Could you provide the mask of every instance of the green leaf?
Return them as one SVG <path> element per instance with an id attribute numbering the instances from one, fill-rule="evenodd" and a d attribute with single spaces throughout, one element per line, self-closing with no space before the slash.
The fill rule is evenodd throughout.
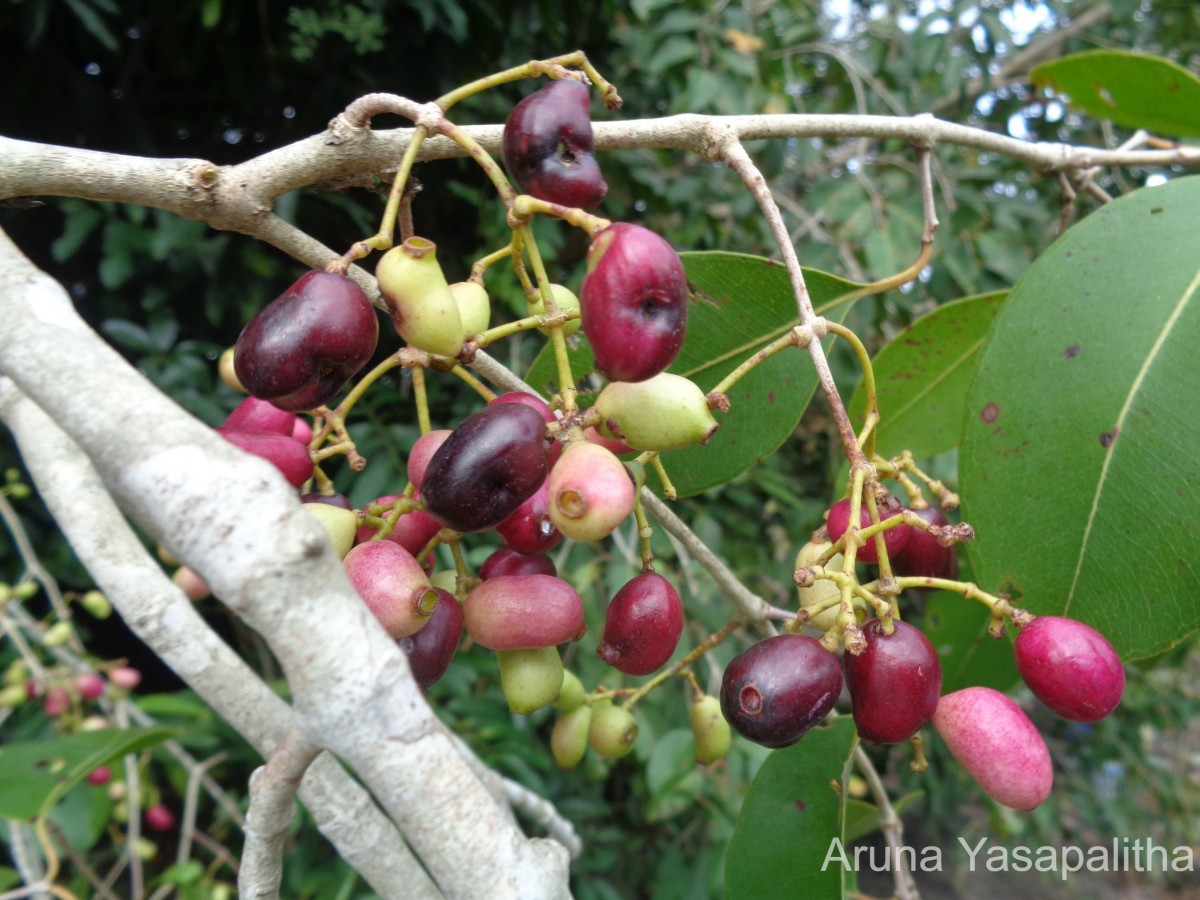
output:
<path id="1" fill-rule="evenodd" d="M 1063 614 L 1086 622 L 1107 635 L 1123 658 L 1134 659 L 1161 653 L 1200 626 L 1200 454 L 1200 393 L 1196 388 L 1195 346 L 1200 345 L 1200 258 L 1196 236 L 1200 231 L 1200 177 L 1187 177 L 1135 192 L 1101 208 L 1057 240 L 1020 280 L 992 326 L 968 397 L 960 464 L 964 519 L 975 527 L 977 538 L 967 545 L 977 581 L 985 590 L 1011 593 L 1015 603 L 1034 612 Z"/>
<path id="2" fill-rule="evenodd" d="M 876 355 L 873 364 L 881 419 L 877 434 L 877 451 L 884 456 L 895 456 L 906 448 L 918 457 L 931 457 L 958 446 L 961 438 L 965 400 L 985 337 L 1008 292 L 999 292 L 946 303 L 910 324 Z M 852 421 L 861 422 L 865 413 L 866 395 L 861 381 L 848 405 Z"/>
<path id="3" fill-rule="evenodd" d="M 932 594 L 927 600 L 921 628 L 938 653 L 942 671 L 942 695 L 970 686 L 986 686 L 1005 692 L 1018 682 L 1011 641 L 1004 639 L 995 639 L 987 631 L 991 613 L 980 602 L 966 599 L 960 594 L 940 591 Z"/>
<path id="4" fill-rule="evenodd" d="M 1200 136 L 1200 78 L 1174 62 L 1155 56 L 1116 50 L 1098 50 L 1073 55 L 1038 65 L 1031 70 L 1031 78 L 1035 86 L 1052 88 L 1056 93 L 1067 95 L 1072 106 L 1096 118 L 1135 128 L 1143 128 L 1156 133 L 1180 136 Z"/>
<path id="5" fill-rule="evenodd" d="M 841 716 L 824 728 L 813 729 L 792 747 L 773 752 L 762 766 L 744 800 L 737 825 L 726 854 L 726 897 L 730 900 L 762 900 L 779 897 L 841 897 L 844 871 L 839 861 L 833 861 L 821 871 L 835 839 L 842 839 L 844 791 L 836 791 L 833 783 L 840 783 L 856 738 L 851 718 Z"/>
<path id="6" fill-rule="evenodd" d="M 169 729 L 147 728 L 85 732 L 44 741 L 8 744 L 0 748 L 0 817 L 28 820 L 46 812 L 91 771 L 125 755 L 159 744 L 174 735 Z"/>
<path id="7" fill-rule="evenodd" d="M 872 803 L 849 798 L 846 805 L 846 817 L 843 840 L 845 846 L 880 829 L 879 808 Z M 891 804 L 896 814 L 901 817 L 908 809 L 925 796 L 924 791 L 916 791 L 905 795 Z"/>
<path id="8" fill-rule="evenodd" d="M 786 332 L 798 322 L 793 296 L 784 266 L 764 258 L 723 252 L 681 253 L 692 293 L 686 340 L 669 371 L 689 377 L 706 391 L 763 346 Z M 722 425 L 707 445 L 671 451 L 661 457 L 680 497 L 687 497 L 727 482 L 776 450 L 793 431 L 818 384 L 808 354 L 789 349 L 767 359 L 728 392 L 732 407 L 728 414 L 717 414 Z M 805 280 L 816 309 L 831 320 L 842 322 L 861 286 L 816 270 L 805 270 Z M 535 360 L 526 377 L 531 385 L 549 394 L 557 383 L 553 357 L 547 346 Z M 593 370 L 593 358 L 585 341 L 570 353 L 572 375 L 577 382 Z M 661 492 L 657 479 L 652 476 L 647 482 Z"/>

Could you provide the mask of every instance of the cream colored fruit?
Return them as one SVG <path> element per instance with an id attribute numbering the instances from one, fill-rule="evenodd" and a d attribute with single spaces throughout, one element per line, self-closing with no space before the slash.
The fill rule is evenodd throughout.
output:
<path id="1" fill-rule="evenodd" d="M 328 504 L 319 503 L 305 503 L 300 505 L 323 526 L 339 559 L 344 558 L 354 544 L 358 522 L 356 514 L 352 511 Z"/>
<path id="2" fill-rule="evenodd" d="M 473 337 L 487 330 L 490 323 L 490 299 L 484 286 L 473 281 L 451 283 L 449 286 L 458 306 L 461 322 L 466 336 Z"/>
<path id="3" fill-rule="evenodd" d="M 664 372 L 643 381 L 631 383 L 613 382 L 605 386 L 596 399 L 594 409 L 601 416 L 597 428 L 603 436 L 619 441 L 637 450 L 659 452 L 707 442 L 719 425 L 709 409 L 706 395 L 696 384 L 681 376 Z"/>
<path id="4" fill-rule="evenodd" d="M 815 581 L 811 587 L 797 587 L 800 608 L 811 608 L 837 596 L 839 592 L 838 586 L 832 580 L 823 579 Z M 795 560 L 795 568 L 807 567 L 820 557 L 832 545 L 828 542 L 818 543 L 809 542 L 800 549 Z M 814 615 L 808 623 L 823 632 L 834 626 L 840 608 L 835 605 Z M 857 623 L 861 625 L 868 618 L 865 600 L 856 596 L 851 599 Z M 823 567 L 829 570 L 840 570 L 844 562 L 842 554 L 838 553 Z"/>
<path id="5" fill-rule="evenodd" d="M 458 355 L 467 336 L 456 299 L 436 258 L 436 244 L 424 238 L 412 237 L 383 255 L 375 269 L 380 290 L 388 303 L 396 330 L 409 344 L 432 354 L 454 357 Z"/>
<path id="6" fill-rule="evenodd" d="M 565 286 L 553 283 L 550 288 L 555 306 L 559 312 L 574 311 L 579 312 L 581 308 L 579 298 Z M 577 314 L 575 318 L 567 320 L 563 325 L 563 336 L 571 336 L 579 330 L 582 321 Z M 536 301 L 530 304 L 530 313 L 534 315 L 541 315 L 546 313 L 546 303 L 540 298 Z M 545 336 L 550 337 L 552 330 L 548 328 L 537 328 L 539 332 Z"/>

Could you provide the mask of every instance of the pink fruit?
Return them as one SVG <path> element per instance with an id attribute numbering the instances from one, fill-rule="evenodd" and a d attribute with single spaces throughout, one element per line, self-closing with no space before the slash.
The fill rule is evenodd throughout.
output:
<path id="1" fill-rule="evenodd" d="M 548 510 L 554 524 L 563 535 L 579 541 L 594 541 L 603 539 L 631 514 L 635 500 L 634 485 L 624 465 L 607 449 L 585 441 L 570 444 L 550 473 L 548 484 L 549 503 Z"/>
<path id="2" fill-rule="evenodd" d="M 833 505 L 828 512 L 827 528 L 831 541 L 835 542 L 841 539 L 848 527 L 850 515 L 850 498 L 844 498 Z M 898 554 L 905 548 L 913 529 L 903 524 L 884 532 L 884 540 L 889 559 Z M 869 563 L 878 563 L 878 553 L 873 536 L 858 550 L 857 557 L 858 561 Z M 864 501 L 860 510 L 860 528 L 866 528 L 872 524 L 866 504 Z M 880 521 L 884 520 L 899 511 L 898 506 L 894 509 L 881 505 L 879 509 Z"/>
<path id="3" fill-rule="evenodd" d="M 1120 660 L 1113 647 L 1099 632 L 1076 620 L 1055 616 L 1037 616 L 1019 632 L 1014 645 L 1015 659 L 1019 674 L 1037 698 L 1058 715 L 1074 721 L 1095 722 L 1109 715 L 1122 699 L 1125 683 L 1125 673 Z"/>
<path id="4" fill-rule="evenodd" d="M 162 804 L 156 804 L 147 808 L 144 813 L 145 824 L 149 830 L 160 832 L 170 831 L 174 827 L 176 819 L 172 811 Z"/>
<path id="5" fill-rule="evenodd" d="M 656 671 L 669 661 L 678 644 L 683 629 L 683 607 L 678 593 L 666 579 L 656 573 L 645 572 L 636 576 L 615 594 L 607 609 L 604 638 L 597 651 L 601 660 L 622 672 L 632 675 L 646 675 Z"/>
<path id="6" fill-rule="evenodd" d="M 1053 769 L 1048 749 L 1039 732 L 1021 708 L 1003 693 L 987 687 L 970 687 L 942 696 L 930 721 L 958 761 L 987 794 L 999 803 L 1017 810 L 1029 810 L 1038 806 L 1049 796 L 1053 782 Z"/>
<path id="7" fill-rule="evenodd" d="M 417 439 L 412 447 L 407 464 L 406 471 L 409 481 L 419 490 L 429 461 L 437 450 L 453 433 L 447 429 L 440 429 L 428 432 Z"/>
<path id="8" fill-rule="evenodd" d="M 364 365 L 375 350 L 378 334 L 377 314 L 361 288 L 348 278 L 316 269 L 305 274 L 253 318 L 240 335 L 234 349 L 234 365 L 237 377 L 250 393 L 292 413 L 309 410 L 328 402 Z"/>
<path id="9" fill-rule="evenodd" d="M 313 463 L 306 445 L 287 436 L 273 432 L 261 431 L 238 431 L 221 428 L 216 430 L 228 441 L 246 452 L 264 459 L 273 464 L 284 476 L 293 487 L 300 488 L 313 474 Z"/>
<path id="10" fill-rule="evenodd" d="M 684 269 L 677 253 L 662 237 L 643 227 L 627 223 L 615 223 L 594 239 L 587 257 L 588 272 L 581 286 L 581 323 L 594 354 L 596 369 L 611 381 L 638 382 L 660 373 L 675 359 L 685 336 L 688 292 Z"/>
<path id="11" fill-rule="evenodd" d="M 88 700 L 95 700 L 104 694 L 107 687 L 107 682 L 102 676 L 96 673 L 87 673 L 77 677 L 74 683 L 75 689 L 81 698 Z"/>
<path id="12" fill-rule="evenodd" d="M 415 557 L 441 530 L 441 525 L 421 510 L 414 509 L 402 515 L 398 518 L 392 531 L 383 540 L 398 544 Z M 358 544 L 371 540 L 377 532 L 373 528 L 364 525 L 357 529 L 355 539 Z M 399 493 L 376 498 L 370 505 L 389 503 L 399 498 Z M 413 499 L 419 499 L 419 495 L 415 495 Z"/>
<path id="13" fill-rule="evenodd" d="M 346 572 L 357 591 L 384 628 L 392 637 L 399 638 L 416 633 L 427 621 L 438 603 L 438 596 L 420 565 L 411 554 L 398 545 L 387 541 L 370 541 L 353 547 L 343 561 Z"/>
<path id="14" fill-rule="evenodd" d="M 293 435 L 294 426 L 298 418 L 294 413 L 281 409 L 270 402 L 253 396 L 248 396 L 241 401 L 225 420 L 221 427 L 229 430 L 246 431 L 269 431 L 289 436 Z"/>
<path id="15" fill-rule="evenodd" d="M 468 594 L 464 604 L 465 625 L 468 632 L 477 643 L 492 650 L 526 650 L 547 647 L 578 639 L 586 632 L 582 602 L 572 586 L 558 577 L 542 574 L 497 576 L 481 583 Z"/>
<path id="16" fill-rule="evenodd" d="M 115 686 L 124 690 L 132 690 L 140 684 L 142 677 L 140 671 L 134 668 L 126 666 L 122 666 L 112 669 L 109 673 L 109 680 Z"/>
<path id="17" fill-rule="evenodd" d="M 49 688 L 43 702 L 45 715 L 53 718 L 63 715 L 70 707 L 70 695 L 66 688 L 59 686 Z"/>
<path id="18" fill-rule="evenodd" d="M 93 786 L 100 786 L 108 783 L 111 779 L 111 769 L 106 765 L 102 765 L 91 771 L 86 777 L 86 781 Z"/>
<path id="19" fill-rule="evenodd" d="M 634 449 L 619 441 L 608 438 L 598 432 L 596 428 L 592 426 L 588 426 L 584 431 L 585 440 L 603 447 L 609 450 L 616 455 L 621 455 L 636 452 Z"/>

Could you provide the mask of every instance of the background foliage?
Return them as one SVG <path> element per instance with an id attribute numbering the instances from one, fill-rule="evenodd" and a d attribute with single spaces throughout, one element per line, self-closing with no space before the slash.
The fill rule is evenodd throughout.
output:
<path id="1" fill-rule="evenodd" d="M 582 47 L 627 98 L 623 118 L 678 113 L 847 112 L 903 115 L 924 112 L 1025 138 L 1116 145 L 1128 133 L 1082 116 L 1029 86 L 1025 52 L 1060 31 L 1071 35 L 1051 53 L 1113 47 L 1146 51 L 1197 71 L 1196 10 L 1189 2 L 1107 2 L 1085 32 L 1070 32 L 1071 21 L 1097 12 L 1090 3 L 922 2 L 831 3 L 578 0 L 572 3 L 423 0 L 403 5 L 332 0 L 298 5 L 92 0 L 15 0 L 0 8 L 0 53 L 20 89 L 0 92 L 0 132 L 12 137 L 151 156 L 194 156 L 229 164 L 319 131 L 351 99 L 370 90 L 391 90 L 422 101 L 482 74 L 528 59 Z M 590 760 L 572 774 L 557 773 L 545 748 L 551 719 L 509 717 L 489 657 L 464 653 L 430 697 L 441 714 L 491 765 L 551 799 L 577 826 L 588 850 L 574 868 L 573 889 L 580 898 L 717 896 L 726 880 L 725 854 L 743 796 L 768 753 L 741 740 L 725 765 L 706 773 L 692 764 L 683 693 L 669 686 L 638 706 L 642 736 L 632 758 L 616 766 Z M 84 315 L 155 382 L 201 419 L 216 425 L 238 399 L 216 378 L 213 361 L 251 315 L 299 275 L 299 265 L 270 248 L 161 213 L 115 204 L 49 199 L 34 209 L 0 207 L 0 223 L 29 255 L 67 285 Z M 1052 742 L 1067 786 L 1031 818 L 1010 817 L 987 805 L 932 743 L 932 771 L 913 779 L 901 751 L 873 754 L 898 791 L 924 791 L 913 826 L 933 840 L 986 827 L 1024 843 L 1154 831 L 1162 842 L 1198 843 L 1185 737 L 1197 709 L 1195 661 L 1185 644 L 1158 664 L 1134 671 L 1127 700 L 1112 720 L 1090 729 L 1058 726 Z M 927 337 L 962 331 L 981 341 L 1002 298 L 1057 235 L 1064 202 L 1057 181 L 988 154 L 941 150 L 935 164 L 941 227 L 933 261 L 916 283 L 839 311 L 875 350 L 913 323 Z M 922 223 L 912 153 L 905 145 L 813 141 L 750 145 L 784 208 L 805 266 L 830 273 L 827 284 L 872 282 L 915 260 Z M 785 424 L 782 449 L 727 484 L 697 479 L 680 505 L 706 542 L 770 603 L 788 604 L 793 554 L 819 521 L 841 475 L 824 406 L 817 402 Z M 752 199 L 731 174 L 680 152 L 646 151 L 605 155 L 606 216 L 643 222 L 683 249 L 773 255 Z M 462 275 L 481 246 L 496 246 L 506 227 L 484 178 L 466 161 L 422 165 L 416 219 L 453 275 Z M 150 673 L 142 704 L 197 754 L 228 753 L 212 775 L 240 798 L 255 755 L 122 633 L 95 621 L 87 644 L 101 657 L 129 656 Z M 345 486 L 356 506 L 395 489 L 415 430 L 403 375 L 369 394 L 354 434 L 371 467 Z M 923 608 L 926 628 L 960 650 L 947 661 L 947 689 L 956 677 L 1013 686 L 1008 654 L 981 640 L 982 623 L 950 598 L 934 595 Z M 367 191 L 311 191 L 283 197 L 277 212 L 333 247 L 371 233 L 383 199 Z M 954 481 L 965 379 L 941 383 L 944 420 L 891 420 L 896 442 L 929 456 L 937 473 Z M 594 634 L 606 598 L 629 577 L 636 546 L 628 534 L 598 555 L 578 546 L 559 553 L 559 567 L 586 593 Z M 287 897 L 357 896 L 363 891 L 307 827 L 287 860 Z M 681 583 L 696 636 L 718 628 L 727 614 L 708 580 L 659 532 L 655 551 Z M 45 564 L 72 590 L 90 586 L 34 499 L 18 505 Z M 102 824 L 73 838 L 99 861 L 114 853 L 104 790 L 80 787 L 62 804 Z M 545 228 L 557 278 L 577 288 L 586 245 L 576 236 Z M 474 98 L 457 113 L 458 121 L 499 122 L 527 88 L 520 84 Z M 455 423 L 473 402 L 434 378 L 435 426 Z M 44 717 L 24 709 L 3 722 L 4 741 L 54 736 Z M 165 797 L 179 800 L 187 785 L 177 766 L 156 750 L 147 769 Z M 214 605 L 205 614 L 269 674 L 272 661 Z M 236 855 L 238 838 L 221 811 L 205 801 L 198 820 Z M 1099 172 L 1103 189 L 1121 195 L 1165 173 Z M 590 653 L 578 647 L 571 665 L 589 685 L 610 676 Z M 910 371 L 920 364 L 897 342 L 880 357 L 881 371 Z M 832 363 L 848 398 L 859 371 L 839 345 Z M 230 878 L 217 867 L 171 875 L 198 884 Z M 515 369 L 532 361 L 538 345 L 532 340 L 511 349 Z M 22 574 L 16 555 L 4 547 L 0 580 Z M 734 648 L 720 648 L 709 670 L 710 691 Z M 721 270 L 698 259 L 688 273 L 719 282 Z M 965 373 L 973 370 L 972 342 L 955 343 Z M 517 303 L 516 287 L 496 280 L 501 302 Z M 9 444 L 2 443 L 4 465 L 18 464 Z M 904 408 L 902 393 L 882 402 Z M 473 565 L 490 550 L 472 549 Z"/>

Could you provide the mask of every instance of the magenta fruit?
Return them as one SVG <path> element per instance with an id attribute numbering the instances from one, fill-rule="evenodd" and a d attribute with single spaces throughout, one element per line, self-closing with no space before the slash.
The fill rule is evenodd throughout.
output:
<path id="1" fill-rule="evenodd" d="M 416 633 L 427 622 L 438 603 L 438 595 L 417 560 L 399 545 L 385 541 L 368 541 L 352 548 L 342 562 L 352 584 L 388 634 L 396 639 Z"/>
<path id="2" fill-rule="evenodd" d="M 227 430 L 222 428 L 216 431 L 226 440 L 246 452 L 266 460 L 276 467 L 293 487 L 300 488 L 313 475 L 313 463 L 307 446 L 290 437 L 276 432 Z"/>
<path id="3" fill-rule="evenodd" d="M 426 623 L 414 634 L 397 639 L 398 646 L 407 655 L 412 673 L 422 692 L 426 691 L 444 675 L 458 648 L 464 627 L 464 616 L 460 605 L 452 593 L 434 587 L 438 597 L 437 605 Z"/>
<path id="4" fill-rule="evenodd" d="M 1036 697 L 1058 715 L 1073 721 L 1094 722 L 1104 718 L 1120 703 L 1125 685 L 1125 671 L 1113 647 L 1100 633 L 1079 621 L 1059 616 L 1037 616 L 1019 632 L 1014 644 L 1015 661 L 1021 677 Z"/>
<path id="5" fill-rule="evenodd" d="M 305 274 L 253 318 L 242 331 L 234 347 L 234 365 L 237 377 L 249 393 L 291 413 L 309 410 L 326 403 L 367 363 L 375 349 L 378 336 L 378 318 L 366 295 L 351 279 L 316 269 Z"/>
<path id="6" fill-rule="evenodd" d="M 587 257 L 588 271 L 581 288 L 582 328 L 592 349 L 597 370 L 611 381 L 640 382 L 662 372 L 676 357 L 685 337 L 688 293 L 683 267 L 677 253 L 663 238 L 648 229 L 628 223 L 615 223 L 594 239 Z"/>
<path id="7" fill-rule="evenodd" d="M 884 634 L 882 624 L 878 619 L 870 619 L 862 629 L 867 648 L 858 655 L 846 653 L 843 660 L 846 685 L 850 695 L 856 727 L 863 740 L 873 744 L 892 744 L 909 740 L 932 716 L 940 697 L 942 674 L 937 653 L 928 639 L 920 630 L 906 622 L 893 620 L 894 630 L 891 635 Z"/>
<path id="8" fill-rule="evenodd" d="M 722 713 L 735 731 L 752 741 L 771 748 L 782 748 L 795 743 L 830 712 L 839 696 L 843 682 L 842 672 L 836 656 L 825 650 L 817 640 L 808 636 L 785 634 L 768 638 L 742 652 L 729 663 L 724 672 L 720 696 Z"/>
<path id="9" fill-rule="evenodd" d="M 413 509 L 399 516 L 391 532 L 383 539 L 399 545 L 416 557 L 421 551 L 441 530 L 442 525 L 421 510 Z M 378 532 L 367 524 L 357 527 L 355 538 L 356 543 L 361 543 L 371 540 Z M 403 496 L 398 494 L 380 496 L 367 506 L 390 503 Z M 419 499 L 420 494 L 416 494 L 413 499 Z"/>
<path id="10" fill-rule="evenodd" d="M 485 531 L 503 522 L 543 484 L 548 470 L 547 444 L 543 416 L 525 405 L 512 403 L 485 407 L 467 418 L 433 454 L 422 478 L 422 495 L 426 511 L 445 526 L 464 533 Z"/>
<path id="11" fill-rule="evenodd" d="M 953 546 L 943 547 L 932 534 L 922 529 L 910 526 L 901 526 L 897 530 L 907 530 L 909 535 L 904 547 L 891 558 L 894 574 L 901 576 L 952 579 L 957 578 L 958 570 L 957 557 Z M 936 507 L 910 510 L 933 526 L 944 527 L 948 522 L 942 511 Z"/>
<path id="12" fill-rule="evenodd" d="M 1029 810 L 1038 806 L 1048 797 L 1053 783 L 1052 763 L 1046 744 L 1029 718 L 1009 697 L 991 688 L 970 687 L 942 696 L 931 722 L 956 759 L 988 795 L 1001 804 L 1017 810 Z"/>
<path id="13" fill-rule="evenodd" d="M 224 421 L 221 427 L 228 430 L 249 431 L 269 431 L 293 437 L 295 423 L 300 419 L 294 413 L 281 409 L 270 402 L 250 395 L 243 399 Z"/>
<path id="14" fill-rule="evenodd" d="M 543 574 L 495 576 L 483 582 L 469 592 L 464 603 L 465 627 L 476 643 L 493 650 L 531 649 L 555 645 L 581 638 L 586 631 L 583 607 L 579 594 L 568 583 L 557 577 Z"/>
<path id="15" fill-rule="evenodd" d="M 608 189 L 594 155 L 594 140 L 589 108 L 590 92 L 587 86 L 575 80 L 557 80 L 551 82 L 518 103 L 509 114 L 503 133 L 503 154 L 506 166 L 523 192 L 545 201 L 572 207 L 593 208 L 603 200 Z"/>
<path id="16" fill-rule="evenodd" d="M 502 547 L 491 554 L 480 567 L 479 576 L 481 580 L 486 581 L 494 577 L 504 575 L 525 575 L 538 574 L 554 576 L 558 574 L 554 562 L 546 554 L 525 554 L 508 547 Z"/>
<path id="17" fill-rule="evenodd" d="M 174 813 L 168 808 L 161 804 L 155 804 L 146 809 L 144 815 L 145 824 L 149 830 L 160 832 L 170 831 L 174 827 L 176 820 Z"/>
<path id="18" fill-rule="evenodd" d="M 658 670 L 671 658 L 678 644 L 683 629 L 683 607 L 678 593 L 666 579 L 654 572 L 643 572 L 632 579 L 615 594 L 607 609 L 604 637 L 597 651 L 598 656 L 607 664 L 628 675 L 646 675 Z"/>
<path id="19" fill-rule="evenodd" d="M 548 478 L 537 491 L 522 503 L 512 515 L 496 526 L 496 532 L 509 547 L 520 552 L 530 554 L 546 553 L 561 542 L 563 535 L 555 526 L 549 514 L 549 483 Z"/>
<path id="20" fill-rule="evenodd" d="M 841 539 L 848 527 L 850 514 L 850 499 L 846 498 L 834 504 L 828 512 L 827 528 L 831 541 L 835 542 Z M 912 530 L 909 526 L 899 525 L 884 532 L 884 542 L 890 560 L 894 556 L 902 552 L 910 537 Z M 873 537 L 868 539 L 858 551 L 856 558 L 860 562 L 878 563 L 878 552 Z M 865 528 L 872 525 L 865 500 L 860 508 L 860 527 Z M 893 509 L 880 503 L 879 508 L 880 521 L 883 521 L 898 512 L 898 507 Z"/>

